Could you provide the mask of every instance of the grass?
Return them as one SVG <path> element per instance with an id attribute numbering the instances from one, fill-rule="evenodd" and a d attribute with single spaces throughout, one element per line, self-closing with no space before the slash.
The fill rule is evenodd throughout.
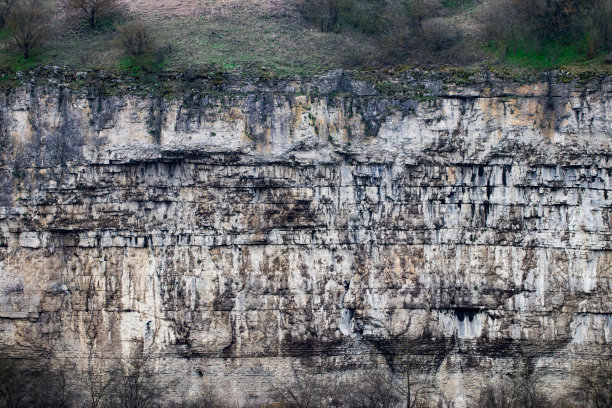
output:
<path id="1" fill-rule="evenodd" d="M 25 59 L 22 53 L 8 49 L 0 53 L 0 68 L 4 71 L 14 71 L 12 72 L 28 71 L 41 66 L 48 64 L 53 60 L 48 52 L 42 49 L 34 49 L 31 53 L 29 58 Z"/>
<path id="2" fill-rule="evenodd" d="M 124 56 L 118 40 L 118 34 L 113 25 L 100 30 L 90 30 L 84 26 L 70 27 L 69 24 L 61 34 L 53 37 L 48 45 L 49 52 L 54 61 L 58 61 L 58 65 L 66 65 L 81 68 L 110 68 L 120 60 Z"/>
<path id="3" fill-rule="evenodd" d="M 377 50 L 376 40 L 360 32 L 346 31 L 339 33 L 321 33 L 297 15 L 272 14 L 245 6 L 237 7 L 230 12 L 222 10 L 200 16 L 168 15 L 145 13 L 139 17 L 146 21 L 159 46 L 169 49 L 164 65 L 138 62 L 124 55 L 115 25 L 107 22 L 100 28 L 92 30 L 85 24 L 72 21 L 63 21 L 57 26 L 54 34 L 44 48 L 45 52 L 32 58 L 27 62 L 16 58 L 16 51 L 7 46 L 0 53 L 0 69 L 19 70 L 46 64 L 69 66 L 75 69 L 105 69 L 136 74 L 142 70 L 155 71 L 160 69 L 183 70 L 201 70 L 254 73 L 267 72 L 274 76 L 310 75 L 342 67 L 355 66 Z M 8 36 L 4 31 L 0 31 L 0 41 Z"/>
<path id="4" fill-rule="evenodd" d="M 22 71 L 48 64 L 68 66 L 74 69 L 104 69 L 135 77 L 164 70 L 223 72 L 253 74 L 263 79 L 281 76 L 308 76 L 340 68 L 370 68 L 382 49 L 376 37 L 356 30 L 326 33 L 321 32 L 291 9 L 261 0 L 194 0 L 186 5 L 179 1 L 143 0 L 133 11 L 136 17 L 148 23 L 159 45 L 169 50 L 163 63 L 126 57 L 119 42 L 119 35 L 113 22 L 106 20 L 100 29 L 90 30 L 86 24 L 57 20 L 56 31 L 45 48 L 26 61 L 10 48 L 0 49 L 0 69 Z M 475 68 L 497 64 L 510 70 L 515 67 L 544 70 L 562 67 L 592 65 L 599 69 L 605 65 L 601 56 L 591 60 L 586 59 L 581 44 L 570 45 L 560 41 L 552 41 L 539 47 L 525 41 L 511 44 L 508 54 L 502 56 L 500 50 L 493 46 L 488 47 L 484 62 Z M 482 51 L 470 33 L 478 16 L 471 12 L 480 4 L 472 0 L 440 0 L 448 10 L 448 22 L 468 27 L 460 45 L 465 50 Z M 429 59 L 430 52 L 424 46 L 420 53 L 399 62 L 399 66 L 423 65 L 430 61 L 433 67 L 436 63 L 436 57 Z M 180 8 L 189 7 L 196 9 L 195 4 L 202 8 L 202 13 L 182 13 Z M 7 31 L 0 31 L 0 44 L 8 44 Z M 441 61 L 454 58 L 454 50 L 445 57 L 437 57 Z M 179 13 L 162 8 L 171 3 Z M 392 91 L 393 83 L 379 85 Z M 442 62 L 436 67 L 441 70 Z"/>
<path id="5" fill-rule="evenodd" d="M 168 65 L 182 69 L 210 65 L 227 70 L 246 71 L 257 71 L 264 68 L 280 75 L 307 75 L 349 65 L 351 60 L 358 61 L 376 50 L 374 41 L 366 35 L 351 32 L 333 33 L 321 33 L 298 18 L 285 18 L 236 14 L 218 18 L 202 17 L 161 22 L 157 29 L 159 38 L 164 32 L 163 41 L 171 44 L 174 52 L 170 55 Z"/>
<path id="6" fill-rule="evenodd" d="M 127 56 L 118 61 L 117 70 L 122 73 L 132 76 L 138 77 L 144 72 L 152 73 L 161 71 L 164 67 L 164 62 L 158 62 L 151 58 L 137 58 L 133 56 Z"/>
<path id="7" fill-rule="evenodd" d="M 35 52 L 26 60 L 22 54 L 10 54 L 6 61 L 12 71 L 18 72 L 21 71 L 26 71 L 37 67 L 43 65 L 49 61 L 48 54 L 44 53 L 39 50 L 36 50 L 39 52 Z"/>
<path id="8" fill-rule="evenodd" d="M 472 7 L 474 3 L 474 0 L 441 0 L 440 2 L 443 6 L 452 10 L 464 9 L 468 9 Z"/>
<path id="9" fill-rule="evenodd" d="M 559 41 L 550 41 L 539 46 L 535 46 L 526 42 L 516 42 L 509 47 L 509 53 L 505 56 L 505 61 L 512 65 L 538 69 L 553 69 L 568 65 L 579 63 L 587 59 L 580 44 L 570 44 Z"/>

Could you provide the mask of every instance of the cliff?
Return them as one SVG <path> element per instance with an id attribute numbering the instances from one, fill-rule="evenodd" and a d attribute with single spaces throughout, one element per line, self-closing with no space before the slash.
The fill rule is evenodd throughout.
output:
<path id="1" fill-rule="evenodd" d="M 406 357 L 415 359 L 418 372 L 430 373 L 446 398 L 460 407 L 470 403 L 486 379 L 515 370 L 537 371 L 552 390 L 564 388 L 571 370 L 612 358 L 612 211 L 612 80 L 568 81 L 560 74 L 519 82 L 479 74 L 462 81 L 430 73 L 409 72 L 375 84 L 340 71 L 308 80 L 236 80 L 214 77 L 179 78 L 180 92 L 163 89 L 163 79 L 151 88 L 138 88 L 133 79 L 112 79 L 97 73 L 66 74 L 58 71 L 22 79 L 0 96 L 0 294 L 0 347 L 9 354 L 24 355 L 36 347 L 52 349 L 62 357 L 83 361 L 129 355 L 137 344 L 154 351 L 163 373 L 179 377 L 193 395 L 206 380 L 236 401 L 264 398 L 267 384 L 295 373 L 320 373 L 335 379 L 379 366 L 397 374 Z"/>

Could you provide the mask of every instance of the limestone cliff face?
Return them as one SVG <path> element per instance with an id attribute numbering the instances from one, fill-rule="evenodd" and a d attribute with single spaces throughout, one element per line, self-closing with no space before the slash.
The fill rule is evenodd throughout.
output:
<path id="1" fill-rule="evenodd" d="M 394 368 L 410 354 L 432 370 L 442 391 L 459 406 L 466 406 L 487 377 L 523 366 L 539 371 L 553 388 L 562 386 L 573 366 L 612 358 L 612 83 L 606 78 L 584 84 L 564 83 L 557 78 L 521 84 L 478 76 L 462 87 L 431 77 L 420 80 L 411 75 L 384 84 L 395 87 L 391 95 L 340 72 L 307 81 L 202 85 L 177 97 L 106 95 L 85 86 L 74 89 L 53 76 L 50 84 L 26 83 L 0 97 L 0 131 L 3 159 L 0 177 L 0 347 L 13 353 L 27 353 L 32 346 L 52 347 L 68 358 L 127 355 L 136 343 L 156 351 L 164 374 L 178 375 L 194 394 L 203 381 L 212 381 L 238 401 L 261 395 L 267 383 L 296 371 L 348 375 L 376 366 Z"/>

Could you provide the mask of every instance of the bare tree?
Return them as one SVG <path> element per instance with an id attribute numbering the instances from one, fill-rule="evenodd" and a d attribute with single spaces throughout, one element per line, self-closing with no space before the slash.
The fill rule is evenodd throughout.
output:
<path id="1" fill-rule="evenodd" d="M 539 32 L 549 35 L 563 31 L 569 27 L 572 19 L 579 12 L 579 0 L 511 0 L 525 24 L 526 22 Z"/>
<path id="2" fill-rule="evenodd" d="M 74 368 L 73 363 L 61 359 L 51 354 L 44 362 L 37 383 L 38 406 L 49 408 L 64 408 L 71 407 L 75 399 L 74 388 L 74 380 L 70 374 Z"/>
<path id="3" fill-rule="evenodd" d="M 405 61 L 408 56 L 423 49 L 422 45 L 427 42 L 432 43 L 431 39 L 424 34 L 424 22 L 432 19 L 438 16 L 440 11 L 440 2 L 436 0 L 389 0 L 381 10 L 382 29 L 380 33 L 381 57 L 384 63 L 396 64 Z M 440 28 L 436 33 L 436 44 L 440 44 L 438 39 L 445 38 L 439 34 L 447 34 Z M 436 28 L 431 23 L 429 28 Z"/>
<path id="4" fill-rule="evenodd" d="M 580 10 L 592 10 L 598 1 L 564 0 L 489 0 L 484 4 L 482 17 L 483 25 L 483 33 L 487 41 L 494 41 L 498 47 L 507 54 L 509 50 L 510 44 L 513 40 L 527 41 L 531 44 L 540 44 L 549 40 L 557 40 L 561 37 L 568 38 L 575 35 L 582 36 L 585 32 L 580 33 L 583 20 L 588 20 L 586 13 L 580 16 Z M 587 31 L 591 29 L 590 25 Z"/>
<path id="5" fill-rule="evenodd" d="M 435 388 L 430 381 L 417 379 L 409 375 L 409 369 L 405 381 L 401 376 L 393 375 L 388 369 L 377 369 L 361 373 L 356 377 L 338 381 L 327 381 L 321 377 L 300 375 L 291 382 L 278 383 L 271 386 L 272 395 L 274 400 L 295 408 L 326 407 L 377 408 L 388 408 L 400 406 L 407 400 L 406 406 L 410 408 L 420 408 L 432 406 L 429 402 L 436 401 L 436 406 L 440 406 L 439 402 L 444 402 L 435 392 Z"/>
<path id="6" fill-rule="evenodd" d="M 102 359 L 100 359 L 96 362 L 91 354 L 88 359 L 88 364 L 85 370 L 81 371 L 79 374 L 79 378 L 87 396 L 88 404 L 90 408 L 98 408 L 102 406 L 109 394 L 112 381 L 112 378 Z"/>
<path id="7" fill-rule="evenodd" d="M 478 403 L 478 408 L 539 408 L 552 407 L 552 403 L 545 394 L 538 378 L 531 375 L 523 374 L 519 375 L 509 376 L 501 381 L 487 386 L 481 391 Z"/>
<path id="8" fill-rule="evenodd" d="M 612 369 L 599 368 L 580 372 L 577 376 L 577 380 L 576 385 L 573 391 L 573 398 L 578 406 L 588 408 L 612 408 Z"/>
<path id="9" fill-rule="evenodd" d="M 402 3 L 409 21 L 413 27 L 422 28 L 423 21 L 427 19 L 435 16 L 440 9 L 440 2 L 436 0 L 406 0 Z"/>
<path id="10" fill-rule="evenodd" d="M 309 19 L 314 21 L 319 27 L 321 31 L 326 32 L 335 31 L 339 29 L 339 21 L 341 13 L 350 6 L 348 0 L 306 0 L 304 4 L 303 14 Z"/>
<path id="11" fill-rule="evenodd" d="M 173 408 L 226 408 L 230 405 L 224 403 L 216 391 L 211 385 L 207 384 L 202 389 L 199 394 L 199 396 L 194 399 L 182 402 L 182 403 L 173 405 Z"/>
<path id="12" fill-rule="evenodd" d="M 32 358 L 26 359 L 13 358 L 6 356 L 0 356 L 0 407 L 9 408 L 29 407 L 34 408 L 65 408 L 70 406 L 73 401 L 72 389 L 68 374 L 68 370 L 65 364 L 52 357 L 47 358 L 44 351 L 37 350 Z"/>
<path id="13" fill-rule="evenodd" d="M 454 26 L 444 19 L 439 17 L 437 18 L 431 18 L 424 21 L 421 23 L 424 38 L 435 50 L 439 51 L 446 48 L 449 48 L 455 45 L 459 39 L 459 32 Z"/>
<path id="14" fill-rule="evenodd" d="M 4 28 L 6 26 L 10 11 L 16 2 L 16 0 L 0 0 L 0 28 Z"/>
<path id="15" fill-rule="evenodd" d="M 584 34 L 585 48 L 588 57 L 594 57 L 599 51 L 612 49 L 612 0 L 593 0 L 591 7 L 583 7 L 581 11 L 579 20 L 582 22 Z"/>
<path id="16" fill-rule="evenodd" d="M 119 11 L 121 6 L 120 0 L 64 0 L 66 6 L 69 11 L 77 14 L 86 19 L 91 29 L 98 27 L 101 18 L 110 16 Z"/>
<path id="17" fill-rule="evenodd" d="M 167 385 L 161 384 L 153 365 L 153 353 L 140 350 L 135 353 L 132 357 L 126 360 L 122 360 L 121 363 L 114 372 L 113 387 L 111 398 L 114 406 L 125 408 L 148 408 L 156 406 L 162 396 L 164 391 L 167 390 Z"/>
<path id="18" fill-rule="evenodd" d="M 398 387 L 399 384 L 384 370 L 375 370 L 363 374 L 352 383 L 350 388 L 355 391 L 346 396 L 342 402 L 342 406 L 361 408 L 387 408 L 397 406 L 403 399 Z"/>
<path id="19" fill-rule="evenodd" d="M 23 55 L 25 59 L 29 58 L 33 50 L 41 45 L 47 40 L 50 31 L 49 18 L 49 14 L 44 4 L 41 0 L 22 0 L 14 4 L 11 8 L 9 13 L 7 22 L 10 29 L 13 42 Z"/>
<path id="20" fill-rule="evenodd" d="M 403 366 L 404 372 L 404 380 L 396 386 L 405 401 L 405 408 L 419 408 L 429 406 L 429 402 L 435 400 L 441 404 L 444 402 L 434 382 L 434 378 L 430 375 L 432 367 L 428 365 L 425 373 L 420 375 L 415 374 L 415 362 L 413 356 L 407 355 Z"/>
<path id="21" fill-rule="evenodd" d="M 27 397 L 27 391 L 25 386 L 24 369 L 20 360 L 14 359 L 3 356 L 0 359 L 0 406 L 8 408 L 17 408 L 25 405 L 25 401 Z"/>
<path id="22" fill-rule="evenodd" d="M 118 29 L 122 36 L 122 43 L 126 51 L 130 54 L 136 57 L 141 57 L 151 55 L 156 51 L 156 43 L 155 39 L 151 34 L 149 27 L 141 21 L 133 21 L 118 27 Z"/>
<path id="23" fill-rule="evenodd" d="M 486 41 L 493 41 L 502 52 L 506 55 L 509 53 L 510 43 L 512 39 L 516 36 L 519 31 L 521 21 L 518 15 L 515 7 L 511 0 L 489 0 L 484 6 L 481 17 L 483 24 L 483 31 L 482 33 Z"/>
<path id="24" fill-rule="evenodd" d="M 270 385 L 270 390 L 272 398 L 293 408 L 311 408 L 324 406 L 324 401 L 330 393 L 325 382 L 316 376 L 302 375 L 297 375 L 292 381 L 286 381 L 278 383 L 274 383 Z"/>

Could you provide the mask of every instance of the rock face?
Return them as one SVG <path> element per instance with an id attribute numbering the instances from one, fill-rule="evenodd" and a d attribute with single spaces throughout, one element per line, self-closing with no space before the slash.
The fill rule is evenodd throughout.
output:
<path id="1" fill-rule="evenodd" d="M 73 90 L 59 79 L 22 84 L 1 97 L 0 132 L 3 159 L 0 178 L 0 347 L 16 355 L 41 345 L 68 359 L 124 357 L 139 344 L 155 351 L 163 374 L 178 376 L 193 395 L 204 382 L 212 382 L 237 402 L 264 397 L 266 384 L 297 372 L 320 373 L 335 378 L 379 366 L 396 373 L 407 355 L 418 359 L 419 371 L 431 373 L 444 395 L 458 407 L 468 405 L 484 382 L 493 376 L 524 368 L 540 373 L 551 389 L 563 386 L 571 369 L 612 358 L 612 83 L 606 78 L 584 84 L 561 82 L 557 77 L 521 84 L 478 76 L 462 87 L 433 77 L 417 79 L 408 75 L 387 85 L 395 87 L 392 95 L 340 72 L 306 81 L 201 86 L 176 97 L 105 95 L 85 86 Z"/>

